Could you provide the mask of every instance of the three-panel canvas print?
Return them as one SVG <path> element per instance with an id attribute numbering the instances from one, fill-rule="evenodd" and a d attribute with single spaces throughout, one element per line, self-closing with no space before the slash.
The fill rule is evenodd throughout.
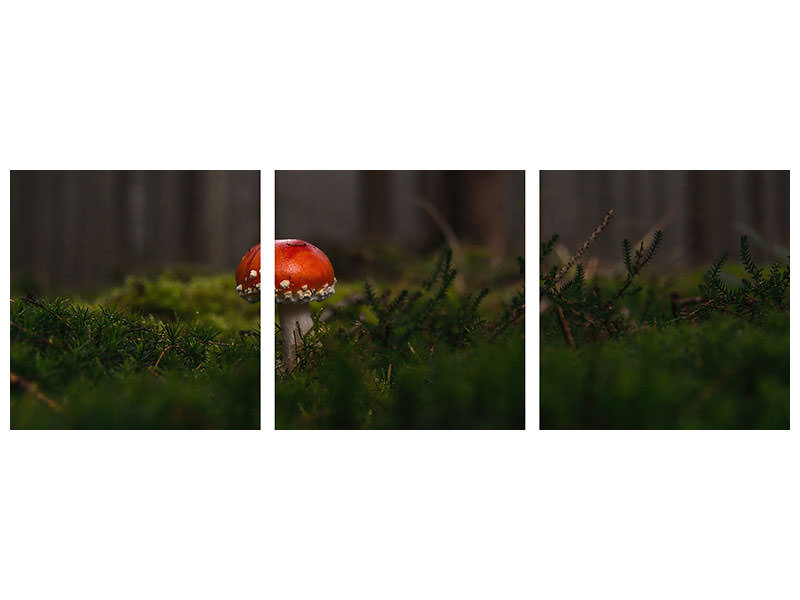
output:
<path id="1" fill-rule="evenodd" d="M 680 429 L 789 429 L 789 171 L 291 171 L 11 171 L 10 417 L 12 429 L 526 429 Z M 274 254 L 274 282 L 262 287 L 262 250 L 268 265 Z M 274 214 L 274 231 L 261 230 L 261 213 Z M 274 405 L 274 423 L 261 418 L 267 396 Z M 274 204 L 261 201 L 264 186 L 274 187 Z M 539 275 L 535 291 L 526 273 Z"/>

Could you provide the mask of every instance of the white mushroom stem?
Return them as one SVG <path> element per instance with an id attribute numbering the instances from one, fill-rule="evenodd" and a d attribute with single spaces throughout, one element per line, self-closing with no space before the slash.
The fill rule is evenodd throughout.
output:
<path id="1" fill-rule="evenodd" d="M 302 340 L 298 338 L 298 326 L 301 339 L 312 328 L 313 322 L 307 301 L 298 303 L 281 303 L 277 305 L 283 344 L 284 366 L 287 370 L 292 370 L 296 367 L 297 349 Z"/>

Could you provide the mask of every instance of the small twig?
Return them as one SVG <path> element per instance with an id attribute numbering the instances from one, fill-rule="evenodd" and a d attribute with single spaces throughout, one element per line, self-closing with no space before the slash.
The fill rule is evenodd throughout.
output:
<path id="1" fill-rule="evenodd" d="M 158 370 L 158 367 L 165 354 L 170 350 L 174 349 L 177 346 L 173 345 L 170 345 L 164 349 L 156 362 L 153 368 Z"/>
<path id="2" fill-rule="evenodd" d="M 10 321 L 11 326 L 41 342 L 49 345 L 53 345 L 52 340 L 43 337 L 38 335 L 19 325 L 12 321 Z"/>
<path id="3" fill-rule="evenodd" d="M 72 325 L 61 316 L 59 315 L 51 309 L 27 297 L 24 297 L 21 299 L 28 303 L 44 310 L 50 313 L 54 316 L 62 321 L 71 329 L 73 329 Z"/>
<path id="4" fill-rule="evenodd" d="M 507 320 L 504 319 L 500 322 L 492 326 L 492 332 L 489 337 L 490 340 L 494 340 L 501 334 L 509 328 L 517 323 L 519 319 L 525 315 L 525 303 L 512 311 L 509 315 Z"/>
<path id="5" fill-rule="evenodd" d="M 64 408 L 59 404 L 40 391 L 37 383 L 29 380 L 11 371 L 10 376 L 10 381 L 12 385 L 15 384 L 19 385 L 38 399 L 42 401 L 53 410 L 60 413 Z"/>
<path id="6" fill-rule="evenodd" d="M 38 335 L 19 325 L 12 321 L 11 320 L 11 325 L 21 331 L 27 334 L 40 342 L 45 343 L 52 346 L 56 344 L 51 340 L 55 339 L 64 350 L 68 350 L 69 348 L 67 344 L 55 335 L 52 335 L 51 338 L 46 338 Z"/>
<path id="7" fill-rule="evenodd" d="M 448 222 L 433 204 L 422 198 L 416 198 L 416 204 L 425 211 L 439 228 L 443 236 L 453 251 L 455 257 L 457 262 L 463 262 L 463 252 L 459 241 L 455 232 Z"/>
<path id="8" fill-rule="evenodd" d="M 223 347 L 229 347 L 233 346 L 233 343 L 218 342 L 216 341 L 210 340 L 206 342 L 206 344 L 218 346 Z"/>
<path id="9" fill-rule="evenodd" d="M 684 313 L 684 307 L 702 303 L 703 299 L 701 296 L 682 298 L 674 291 L 670 296 L 673 316 L 678 317 L 679 315 Z"/>
<path id="10" fill-rule="evenodd" d="M 672 204 L 667 212 L 660 217 L 656 222 L 637 243 L 642 246 L 646 242 L 649 244 L 657 231 L 666 229 L 673 221 L 677 212 L 677 204 Z"/>
<path id="11" fill-rule="evenodd" d="M 416 204 L 425 211 L 439 228 L 443 236 L 452 250 L 455 262 L 460 271 L 464 268 L 465 262 L 463 250 L 455 232 L 449 223 L 433 204 L 422 198 L 416 198 Z M 462 293 L 465 288 L 465 283 L 460 273 L 457 274 L 454 282 L 457 290 Z"/>
<path id="12" fill-rule="evenodd" d="M 560 305 L 556 305 L 557 314 L 561 325 L 562 332 L 568 345 L 574 349 L 576 348 L 575 342 L 572 336 L 568 322 Z"/>
<path id="13" fill-rule="evenodd" d="M 552 282 L 554 287 L 557 282 L 562 278 L 577 261 L 586 250 L 592 244 L 599 234 L 603 231 L 614 216 L 614 212 L 612 208 L 605 216 L 601 224 L 594 230 L 590 236 L 581 247 L 557 273 Z"/>
<path id="14" fill-rule="evenodd" d="M 681 317 L 684 316 L 690 320 L 694 320 L 697 315 L 704 309 L 712 307 L 719 312 L 733 315 L 734 313 L 730 310 L 724 306 L 718 306 L 714 307 L 714 301 L 709 299 L 701 302 L 699 306 L 690 312 L 686 313 L 682 312 L 677 316 L 676 320 L 680 320 Z"/>
<path id="15" fill-rule="evenodd" d="M 514 310 L 509 318 L 508 323 L 509 327 L 515 324 L 525 313 L 525 303 Z"/>

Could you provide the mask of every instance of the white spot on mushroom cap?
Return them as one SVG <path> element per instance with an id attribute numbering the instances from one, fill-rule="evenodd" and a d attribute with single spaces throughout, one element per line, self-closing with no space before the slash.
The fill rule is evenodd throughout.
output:
<path id="1" fill-rule="evenodd" d="M 257 302 L 260 298 L 260 284 L 256 284 L 248 287 L 243 287 L 240 283 L 236 288 L 236 289 L 241 298 L 246 300 L 251 303 Z"/>
<path id="2" fill-rule="evenodd" d="M 255 270 L 251 270 L 249 275 L 251 279 L 252 278 L 256 278 L 258 275 L 258 274 Z"/>
<path id="3" fill-rule="evenodd" d="M 290 281 L 287 279 L 280 281 L 280 287 L 284 289 L 288 289 L 290 286 Z"/>
<path id="4" fill-rule="evenodd" d="M 306 289 L 297 290 L 296 292 L 280 290 L 276 289 L 276 303 L 300 303 L 314 301 L 321 301 L 335 293 L 335 285 L 337 281 L 334 277 L 333 283 L 324 285 L 319 290 L 315 289 L 309 290 L 304 286 Z"/>

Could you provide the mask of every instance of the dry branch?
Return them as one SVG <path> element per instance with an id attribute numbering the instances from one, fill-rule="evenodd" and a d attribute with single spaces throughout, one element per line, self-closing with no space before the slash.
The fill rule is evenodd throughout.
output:
<path id="1" fill-rule="evenodd" d="M 557 282 L 567 273 L 598 236 L 607 226 L 614 216 L 614 212 L 612 208 L 605 216 L 601 224 L 594 230 L 590 236 L 581 247 L 558 272 L 552 281 L 557 292 L 560 291 L 561 286 L 556 286 Z"/>

